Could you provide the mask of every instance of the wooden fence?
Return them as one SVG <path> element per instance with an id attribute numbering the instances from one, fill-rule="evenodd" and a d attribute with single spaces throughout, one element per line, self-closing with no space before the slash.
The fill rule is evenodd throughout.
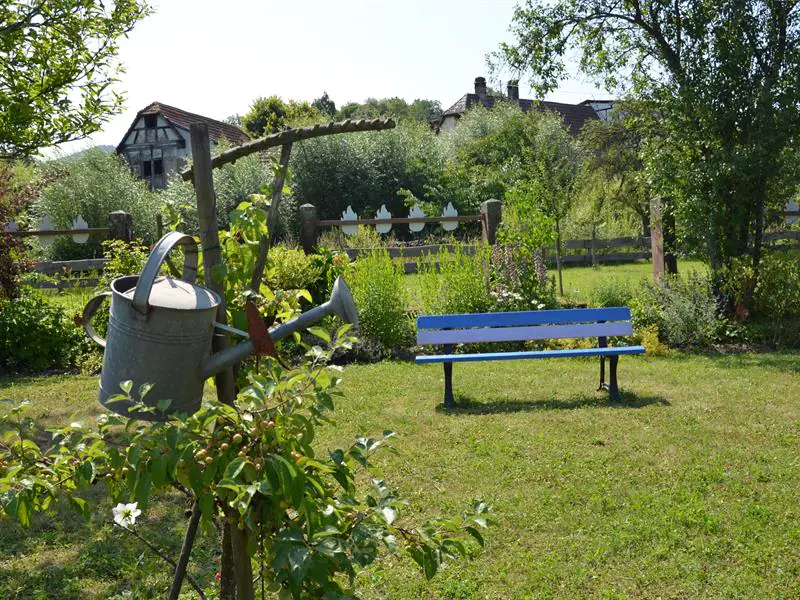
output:
<path id="1" fill-rule="evenodd" d="M 82 244 L 87 242 L 90 234 L 108 234 L 108 239 L 119 239 L 130 243 L 133 235 L 132 216 L 122 211 L 116 211 L 109 214 L 109 226 L 104 228 L 89 228 L 84 219 L 80 215 L 74 220 L 74 229 L 53 229 L 50 218 L 44 217 L 38 230 L 19 230 L 12 220 L 5 229 L 6 234 L 17 237 L 36 237 L 45 244 L 49 244 L 58 236 L 69 236 L 77 243 Z M 104 258 L 65 261 L 39 262 L 33 265 L 32 272 L 48 277 L 30 283 L 34 288 L 50 289 L 62 289 L 78 287 L 95 287 L 99 279 L 93 276 L 74 278 L 73 274 L 86 273 L 92 274 L 102 271 L 108 259 Z"/>

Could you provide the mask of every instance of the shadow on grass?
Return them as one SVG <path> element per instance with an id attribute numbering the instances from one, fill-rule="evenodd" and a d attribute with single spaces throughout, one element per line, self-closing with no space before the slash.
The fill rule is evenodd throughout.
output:
<path id="1" fill-rule="evenodd" d="M 744 352 L 735 354 L 712 355 L 709 357 L 718 367 L 735 369 L 757 367 L 771 368 L 783 372 L 800 374 L 800 353 L 796 352 L 789 352 L 781 353 L 773 352 L 765 354 Z"/>
<path id="2" fill-rule="evenodd" d="M 498 398 L 479 401 L 466 394 L 455 393 L 456 405 L 452 408 L 445 407 L 443 403 L 436 406 L 436 411 L 447 414 L 456 415 L 463 414 L 474 415 L 540 411 L 541 410 L 568 410 L 586 408 L 612 408 L 625 409 L 640 408 L 651 405 L 671 406 L 665 398 L 658 396 L 644 396 L 635 394 L 631 392 L 621 392 L 621 397 L 619 401 L 613 402 L 605 395 L 584 395 L 569 399 L 553 399 L 525 401 L 514 398 Z"/>
<path id="3" fill-rule="evenodd" d="M 0 553 L 5 559 L 0 565 L 0 597 L 72 600 L 107 597 L 116 590 L 132 589 L 142 593 L 133 597 L 165 597 L 159 595 L 169 584 L 171 567 L 154 555 L 139 541 L 110 526 L 112 505 L 103 486 L 99 485 L 81 494 L 93 504 L 94 512 L 90 522 L 60 504 L 56 505 L 54 514 L 35 514 L 31 526 L 24 528 L 10 521 L 0 533 Z M 185 500 L 180 494 L 157 495 L 147 518 L 138 529 L 148 539 L 168 555 L 177 558 L 181 540 L 175 528 L 185 507 Z M 195 562 L 192 566 L 192 574 L 207 586 L 213 572 L 212 567 Z M 193 556 L 210 557 L 205 536 L 200 536 L 195 546 Z M 140 582 L 137 576 L 142 568 L 150 574 Z"/>

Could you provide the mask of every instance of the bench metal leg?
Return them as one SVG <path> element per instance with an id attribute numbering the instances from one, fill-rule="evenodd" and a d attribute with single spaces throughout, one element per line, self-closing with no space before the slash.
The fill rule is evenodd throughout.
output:
<path id="1" fill-rule="evenodd" d="M 608 388 L 611 401 L 619 401 L 620 399 L 617 378 L 617 368 L 619 357 L 617 356 L 610 356 L 610 380 Z"/>
<path id="2" fill-rule="evenodd" d="M 444 394 L 444 406 L 447 408 L 453 408 L 455 404 L 453 395 L 452 384 L 452 378 L 453 362 L 443 362 L 444 374 L 444 387 L 445 385 Z M 453 346 L 447 343 L 444 347 L 444 354 L 450 354 L 453 352 Z"/>
<path id="3" fill-rule="evenodd" d="M 453 408 L 455 403 L 454 402 L 452 387 L 452 373 L 453 363 L 449 362 L 443 363 L 444 369 L 445 384 L 444 397 L 444 406 L 447 408 Z"/>
<path id="4" fill-rule="evenodd" d="M 600 380 L 599 384 L 598 391 L 601 391 L 607 389 L 607 386 L 605 382 L 605 357 L 601 356 L 600 359 Z"/>
<path id="5" fill-rule="evenodd" d="M 605 357 L 601 355 L 600 360 L 600 381 L 598 391 L 602 390 L 607 389 L 607 385 L 605 382 Z M 603 348 L 607 347 L 607 337 L 602 336 L 598 338 L 598 347 Z"/>

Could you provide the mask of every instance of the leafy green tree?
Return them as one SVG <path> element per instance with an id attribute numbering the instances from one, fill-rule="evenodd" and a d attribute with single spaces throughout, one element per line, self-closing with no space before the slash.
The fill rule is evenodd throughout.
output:
<path id="1" fill-rule="evenodd" d="M 566 74 L 565 57 L 577 50 L 582 71 L 611 87 L 618 86 L 649 105 L 641 118 L 641 126 L 652 128 L 647 137 L 646 167 L 657 191 L 675 199 L 675 212 L 685 230 L 685 241 L 703 250 L 715 271 L 730 263 L 732 258 L 749 252 L 756 267 L 760 259 L 765 222 L 793 190 L 798 177 L 794 144 L 800 129 L 800 113 L 797 109 L 800 74 L 800 17 L 797 0 L 677 0 L 673 2 L 598 0 L 558 0 L 549 4 L 527 0 L 514 14 L 512 28 L 516 42 L 502 45 L 493 62 L 529 74 L 532 85 L 540 94 L 555 88 Z"/>
<path id="2" fill-rule="evenodd" d="M 241 117 L 241 123 L 245 130 L 252 135 L 258 137 L 274 133 L 288 127 L 305 124 L 309 122 L 321 120 L 322 114 L 317 108 L 307 102 L 301 102 L 293 100 L 285 101 L 277 95 L 256 98 L 251 105 L 249 111 Z"/>
<path id="3" fill-rule="evenodd" d="M 412 119 L 419 121 L 428 122 L 441 116 L 441 107 L 439 102 L 435 100 L 417 99 L 409 105 L 404 99 L 397 97 L 383 99 L 369 98 L 362 103 L 349 102 L 342 106 L 337 115 L 337 119 L 378 118 Z"/>
<path id="4" fill-rule="evenodd" d="M 411 121 L 403 121 L 394 129 L 375 134 L 361 133 L 342 136 L 328 136 L 306 141 L 298 145 L 291 158 L 293 196 L 297 204 L 311 203 L 315 205 L 320 219 L 338 219 L 349 204 L 361 216 L 372 217 L 383 203 L 393 215 L 404 216 L 408 213 L 403 200 L 397 193 L 404 188 L 419 197 L 425 196 L 425 186 L 430 184 L 441 170 L 441 159 L 435 135 L 427 124 Z M 395 228 L 397 234 L 407 233 L 408 228 Z"/>
<path id="5" fill-rule="evenodd" d="M 110 89 L 121 69 L 116 61 L 119 39 L 127 34 L 150 10 L 143 0 L 117 0 L 110 2 L 91 0 L 6 0 L 0 4 L 0 158 L 26 157 L 36 153 L 41 148 L 82 138 L 96 132 L 108 118 L 121 110 L 123 97 Z"/>
<path id="6" fill-rule="evenodd" d="M 594 194 L 595 204 L 594 208 L 601 212 L 607 209 L 631 213 L 637 217 L 641 224 L 641 235 L 650 236 L 650 199 L 653 193 L 642 157 L 645 150 L 645 131 L 640 127 L 642 111 L 647 109 L 634 102 L 624 102 L 616 106 L 611 121 L 594 120 L 586 124 L 581 132 L 581 140 L 587 151 L 587 183 L 601 193 Z M 669 197 L 662 201 L 662 223 L 665 253 L 665 266 L 668 273 L 677 274 L 677 249 L 674 204 Z M 652 123 L 648 132 L 663 136 Z"/>
<path id="7" fill-rule="evenodd" d="M 314 100 L 310 105 L 322 114 L 332 118 L 336 115 L 336 105 L 330 98 L 327 92 L 325 91 L 322 96 Z"/>
<path id="8" fill-rule="evenodd" d="M 35 201 L 32 210 L 38 217 L 49 216 L 56 229 L 71 229 L 74 219 L 80 214 L 91 228 L 108 227 L 108 214 L 119 209 L 132 214 L 134 234 L 146 243 L 153 243 L 157 238 L 156 216 L 159 212 L 161 204 L 158 194 L 148 189 L 146 183 L 133 175 L 127 165 L 118 156 L 109 154 L 97 148 L 92 148 L 75 159 L 47 163 L 43 170 L 49 180 L 56 171 L 65 173 L 44 187 Z M 49 250 L 54 260 L 67 260 L 102 255 L 102 236 L 92 234 L 86 244 L 76 244 L 68 237 L 58 237 Z"/>
<path id="9" fill-rule="evenodd" d="M 534 115 L 535 128 L 531 146 L 523 149 L 524 161 L 534 194 L 538 194 L 545 213 L 553 219 L 556 245 L 556 261 L 559 285 L 559 294 L 564 295 L 561 267 L 561 253 L 563 224 L 578 193 L 581 167 L 584 159 L 584 153 L 580 144 L 569 132 L 561 119 L 557 115 L 544 113 Z"/>

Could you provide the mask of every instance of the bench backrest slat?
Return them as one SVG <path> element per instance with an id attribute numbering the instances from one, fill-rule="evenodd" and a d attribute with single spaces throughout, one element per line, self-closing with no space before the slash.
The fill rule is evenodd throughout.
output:
<path id="1" fill-rule="evenodd" d="M 585 322 L 612 321 L 630 321 L 630 310 L 627 306 L 606 308 L 565 309 L 534 311 L 466 314 L 440 315 L 420 316 L 417 320 L 417 329 L 452 329 L 486 327 L 506 327 Z"/>
<path id="2" fill-rule="evenodd" d="M 418 330 L 417 343 L 421 345 L 428 344 L 442 344 L 496 342 L 528 340 L 573 338 L 610 336 L 624 336 L 632 334 L 632 326 L 630 322 L 608 322 L 606 323 L 579 323 L 514 327 L 481 327 L 465 329 L 458 329 Z"/>

